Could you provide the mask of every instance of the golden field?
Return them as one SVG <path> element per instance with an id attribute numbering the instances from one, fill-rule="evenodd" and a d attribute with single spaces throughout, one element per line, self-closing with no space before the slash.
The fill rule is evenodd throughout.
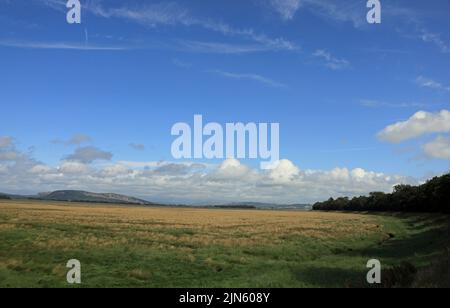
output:
<path id="1" fill-rule="evenodd" d="M 374 249 L 379 249 L 380 256 L 396 246 L 383 246 L 395 232 L 398 239 L 409 236 L 406 220 L 389 216 L 293 211 L 242 210 L 119 206 L 79 203 L 20 201 L 0 201 L 0 286 L 67 286 L 65 279 L 65 261 L 74 258 L 79 259 L 83 266 L 83 286 L 169 287 L 286 287 L 321 286 L 340 286 L 350 284 L 360 284 L 365 278 L 365 265 Z M 384 262 L 395 263 L 395 258 L 386 257 Z M 325 277 L 327 272 L 332 273 L 334 277 Z"/>

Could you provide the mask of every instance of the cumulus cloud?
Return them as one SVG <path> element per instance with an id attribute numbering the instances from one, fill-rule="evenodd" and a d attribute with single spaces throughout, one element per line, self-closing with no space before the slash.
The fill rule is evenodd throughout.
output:
<path id="1" fill-rule="evenodd" d="M 0 170 L 0 187 L 6 192 L 32 193 L 62 189 L 78 189 L 92 191 L 107 191 L 137 196 L 151 201 L 196 204 L 220 204 L 230 202 L 243 202 L 247 201 L 266 202 L 277 204 L 320 201 L 331 197 L 364 195 L 372 191 L 391 191 L 393 186 L 400 183 L 417 184 L 415 180 L 399 176 L 392 176 L 360 169 L 337 168 L 329 171 L 313 170 L 302 170 L 289 161 L 280 162 L 276 169 L 264 171 L 250 168 L 234 160 L 228 160 L 216 167 L 209 169 L 188 169 L 184 164 L 168 163 L 165 167 L 136 169 L 117 164 L 94 168 L 82 163 L 72 162 L 65 162 L 59 167 L 32 166 L 18 174 L 15 170 Z M 10 176 L 15 171 L 15 177 Z"/>
<path id="2" fill-rule="evenodd" d="M 66 157 L 66 160 L 80 162 L 85 164 L 89 164 L 97 160 L 107 160 L 107 161 L 112 159 L 112 153 L 110 152 L 103 151 L 95 147 L 91 146 L 87 147 L 83 147 L 76 149 L 74 153 Z"/>
<path id="3" fill-rule="evenodd" d="M 263 170 L 252 168 L 235 159 L 228 159 L 219 164 L 203 164 L 191 161 L 179 162 L 152 161 L 148 162 L 116 161 L 106 161 L 101 164 L 89 164 L 97 159 L 110 160 L 113 154 L 93 148 L 80 148 L 68 159 L 63 161 L 57 166 L 52 166 L 33 159 L 30 154 L 19 151 L 14 145 L 13 138 L 0 137 L 0 153 L 15 152 L 14 158 L 10 154 L 6 159 L 0 159 L 0 191 L 27 194 L 64 189 L 75 189 L 99 192 L 112 192 L 130 195 L 156 202 L 196 204 L 218 204 L 251 201 L 278 204 L 312 202 L 324 200 L 332 197 L 364 195 L 372 191 L 382 191 L 389 192 L 396 184 L 418 184 L 416 180 L 396 175 L 388 175 L 362 169 L 335 168 L 331 170 L 313 170 L 303 169 L 288 160 L 282 160 L 275 162 L 271 170 Z"/>
<path id="4" fill-rule="evenodd" d="M 450 137 L 448 137 L 438 136 L 436 139 L 431 142 L 424 145 L 423 149 L 426 155 L 431 158 L 444 159 L 450 159 Z"/>
<path id="5" fill-rule="evenodd" d="M 396 143 L 419 137 L 426 134 L 437 133 L 443 133 L 450 132 L 450 111 L 446 110 L 441 111 L 436 113 L 432 113 L 423 111 L 419 111 L 406 121 L 396 123 L 388 126 L 379 133 L 378 136 L 379 140 Z"/>
<path id="6" fill-rule="evenodd" d="M 275 181 L 273 182 L 282 183 L 286 183 L 291 181 L 295 179 L 296 176 L 298 176 L 300 171 L 291 161 L 287 160 L 281 160 L 276 162 L 275 162 L 273 167 L 269 168 L 270 172 L 270 177 Z"/>
<path id="7" fill-rule="evenodd" d="M 249 175 L 251 171 L 247 166 L 241 164 L 239 160 L 235 159 L 227 159 L 218 167 L 213 174 L 210 174 L 210 179 L 215 180 L 230 181 L 238 179 L 245 177 Z"/>

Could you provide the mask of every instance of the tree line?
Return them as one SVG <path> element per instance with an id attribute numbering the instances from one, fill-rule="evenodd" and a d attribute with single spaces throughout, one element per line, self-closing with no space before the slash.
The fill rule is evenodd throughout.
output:
<path id="1" fill-rule="evenodd" d="M 325 211 L 384 211 L 407 212 L 431 212 L 450 213 L 450 173 L 442 176 L 433 178 L 424 184 L 419 186 L 403 185 L 394 186 L 393 193 L 373 192 L 368 196 L 362 196 L 353 198 L 343 197 L 336 199 L 330 198 L 328 201 L 315 203 L 312 210 Z"/>

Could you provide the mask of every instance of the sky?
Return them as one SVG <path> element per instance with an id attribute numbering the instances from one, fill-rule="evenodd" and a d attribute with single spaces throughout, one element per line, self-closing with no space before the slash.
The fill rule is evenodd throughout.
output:
<path id="1" fill-rule="evenodd" d="M 372 191 L 390 191 L 398 183 L 419 184 L 431 177 L 448 172 L 450 159 L 450 25 L 448 1 L 383 0 L 381 25 L 366 22 L 366 0 L 304 0 L 190 1 L 82 0 L 81 24 L 67 24 L 65 0 L 0 0 L 0 192 L 30 194 L 61 189 L 77 189 L 128 194 L 157 202 L 182 203 L 215 203 L 248 201 L 278 203 L 309 203 L 334 197 L 366 194 Z M 280 159 L 271 170 L 259 170 L 259 159 L 175 160 L 171 153 L 171 127 L 178 122 L 192 123 L 196 114 L 202 115 L 205 123 L 280 123 Z"/>

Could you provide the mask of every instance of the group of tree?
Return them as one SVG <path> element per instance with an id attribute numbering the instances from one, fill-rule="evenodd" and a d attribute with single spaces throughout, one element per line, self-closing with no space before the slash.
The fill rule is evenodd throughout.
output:
<path id="1" fill-rule="evenodd" d="M 450 213 L 450 173 L 442 176 L 433 178 L 424 184 L 419 186 L 403 185 L 395 186 L 394 191 L 388 194 L 381 192 L 373 192 L 368 196 L 356 197 L 352 199 L 347 197 L 343 197 L 336 199 L 331 198 L 328 201 L 316 203 L 313 207 L 314 210 L 323 211 L 384 211 L 407 212 L 431 212 Z"/>

